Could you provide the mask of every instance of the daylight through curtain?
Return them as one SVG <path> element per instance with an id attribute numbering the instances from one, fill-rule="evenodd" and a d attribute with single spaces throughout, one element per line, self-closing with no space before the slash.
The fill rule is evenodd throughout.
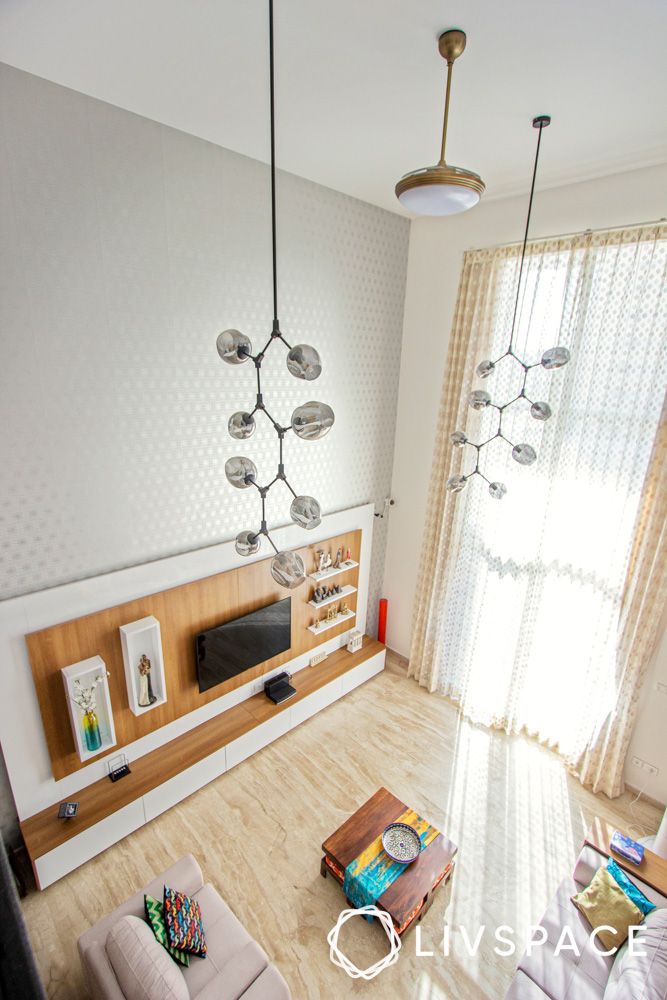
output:
<path id="1" fill-rule="evenodd" d="M 498 403 L 515 397 L 522 370 L 508 359 L 483 383 L 474 376 L 477 362 L 503 353 L 511 325 L 520 249 L 514 246 L 466 253 L 443 388 L 415 612 L 409 672 L 423 685 L 452 697 L 471 720 L 513 732 L 526 731 L 559 751 L 586 782 L 615 795 L 622 789 L 622 760 L 632 708 L 651 652 L 634 627 L 637 616 L 644 614 L 642 636 L 655 636 L 662 598 L 659 586 L 665 567 L 637 549 L 638 536 L 650 520 L 655 541 L 656 508 L 652 513 L 650 461 L 660 422 L 667 372 L 667 227 L 661 225 L 534 242 L 528 246 L 518 326 L 517 354 L 536 362 L 546 348 L 562 343 L 572 351 L 571 363 L 559 372 L 530 371 L 526 395 L 549 402 L 554 415 L 544 424 L 530 418 L 528 402 L 508 410 L 503 432 L 514 442 L 526 441 L 536 448 L 539 460 L 530 468 L 517 465 L 500 439 L 483 451 L 483 472 L 509 487 L 505 499 L 494 501 L 476 476 L 459 496 L 446 493 L 444 483 L 452 473 L 469 470 L 473 452 L 452 450 L 448 435 L 459 428 L 473 440 L 484 440 L 495 429 L 493 413 L 471 411 L 466 401 L 470 389 L 484 386 Z"/>

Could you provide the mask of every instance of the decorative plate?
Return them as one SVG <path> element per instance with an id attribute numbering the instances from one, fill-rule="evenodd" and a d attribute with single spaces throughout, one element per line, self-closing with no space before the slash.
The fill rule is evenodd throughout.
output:
<path id="1" fill-rule="evenodd" d="M 384 830 L 382 836 L 382 845 L 385 851 L 392 860 L 406 865 L 416 860 L 422 849 L 420 837 L 415 829 L 405 823 L 391 823 Z"/>

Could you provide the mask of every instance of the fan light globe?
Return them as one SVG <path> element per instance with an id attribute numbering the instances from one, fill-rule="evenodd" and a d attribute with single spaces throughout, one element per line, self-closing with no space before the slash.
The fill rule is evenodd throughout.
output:
<path id="1" fill-rule="evenodd" d="M 446 488 L 448 492 L 457 493 L 462 491 L 466 485 L 466 477 L 461 475 L 456 475 L 449 478 L 446 483 Z"/>
<path id="2" fill-rule="evenodd" d="M 541 361 L 542 366 L 547 370 L 553 370 L 561 368 L 569 362 L 570 358 L 570 352 L 566 347 L 558 346 L 544 352 Z"/>
<path id="3" fill-rule="evenodd" d="M 474 390 L 469 394 L 468 401 L 470 407 L 475 410 L 479 411 L 485 409 L 491 402 L 491 397 L 485 390 Z"/>
<path id="4" fill-rule="evenodd" d="M 499 482 L 493 482 L 489 484 L 488 491 L 491 497 L 495 499 L 502 499 L 506 495 L 507 491 L 507 487 L 503 483 Z"/>
<path id="5" fill-rule="evenodd" d="M 531 465 L 537 460 L 537 454 L 533 447 L 526 443 L 520 443 L 515 446 L 512 451 L 512 458 L 518 463 L 525 466 Z"/>
<path id="6" fill-rule="evenodd" d="M 468 440 L 468 439 L 464 432 L 460 431 L 455 431 L 450 435 L 450 439 L 451 443 L 454 447 L 460 448 L 464 447 Z"/>

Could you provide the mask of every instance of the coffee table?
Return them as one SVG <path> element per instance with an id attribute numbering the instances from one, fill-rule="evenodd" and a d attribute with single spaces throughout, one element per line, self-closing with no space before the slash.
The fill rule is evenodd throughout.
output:
<path id="1" fill-rule="evenodd" d="M 431 904 L 435 889 L 449 881 L 453 873 L 454 859 L 458 848 L 441 832 L 374 903 L 391 915 L 398 934 L 403 935 L 416 921 L 421 919 Z M 330 874 L 342 885 L 346 867 L 376 838 L 381 834 L 386 826 L 400 817 L 408 807 L 385 788 L 381 788 L 322 844 L 323 856 L 320 869 L 323 878 Z"/>

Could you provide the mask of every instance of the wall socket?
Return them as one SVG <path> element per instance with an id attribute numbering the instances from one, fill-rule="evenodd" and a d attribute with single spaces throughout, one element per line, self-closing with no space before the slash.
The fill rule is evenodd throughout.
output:
<path id="1" fill-rule="evenodd" d="M 633 756 L 631 759 L 631 765 L 638 770 L 644 770 L 649 776 L 654 777 L 660 773 L 658 767 L 648 762 L 637 756 Z"/>

